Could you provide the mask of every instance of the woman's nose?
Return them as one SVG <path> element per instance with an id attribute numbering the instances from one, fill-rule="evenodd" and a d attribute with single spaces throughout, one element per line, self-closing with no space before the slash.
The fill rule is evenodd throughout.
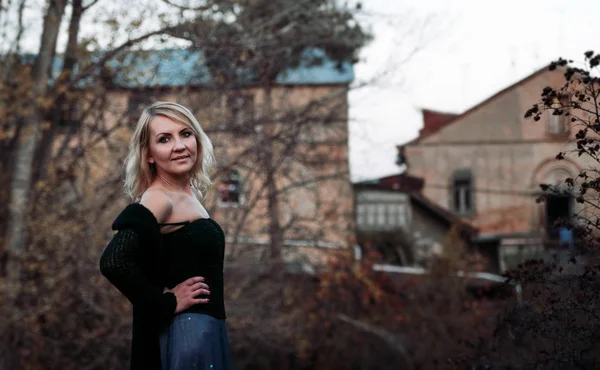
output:
<path id="1" fill-rule="evenodd" d="M 177 151 L 185 149 L 185 144 L 184 146 L 183 140 L 179 139 L 175 139 L 174 146 L 174 150 L 178 150 Z"/>

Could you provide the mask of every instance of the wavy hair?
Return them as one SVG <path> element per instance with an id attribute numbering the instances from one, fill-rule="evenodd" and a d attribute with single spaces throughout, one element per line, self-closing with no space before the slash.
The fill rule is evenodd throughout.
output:
<path id="1" fill-rule="evenodd" d="M 190 110 L 179 104 L 171 102 L 164 102 L 158 101 L 144 109 L 138 121 L 129 145 L 129 149 L 125 161 L 125 177 L 124 186 L 126 194 L 135 201 L 139 200 L 141 196 L 148 188 L 156 176 L 156 167 L 148 162 L 150 131 L 150 123 L 155 116 L 164 116 L 187 126 L 193 133 L 198 144 L 199 158 L 190 171 L 190 178 L 191 186 L 199 192 L 199 196 L 203 197 L 211 184 L 209 174 L 215 162 L 212 143 L 201 127 L 199 123 Z"/>

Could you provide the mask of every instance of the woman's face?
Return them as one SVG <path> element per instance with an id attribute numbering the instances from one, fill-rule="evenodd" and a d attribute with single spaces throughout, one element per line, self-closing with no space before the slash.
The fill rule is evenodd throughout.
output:
<path id="1" fill-rule="evenodd" d="M 156 116 L 151 121 L 149 127 L 150 132 L 149 145 L 148 162 L 156 165 L 157 169 L 157 173 L 162 173 L 177 177 L 183 175 L 188 174 L 193 167 L 197 160 L 198 154 L 198 144 L 192 130 L 187 126 L 164 116 Z"/>

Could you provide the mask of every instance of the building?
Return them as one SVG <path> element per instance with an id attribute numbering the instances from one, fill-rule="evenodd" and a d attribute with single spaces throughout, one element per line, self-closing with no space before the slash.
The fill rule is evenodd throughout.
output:
<path id="1" fill-rule="evenodd" d="M 351 63 L 334 62 L 320 54 L 321 63 L 299 63 L 299 67 L 284 69 L 268 89 L 257 82 L 250 71 L 241 71 L 234 85 L 219 84 L 213 80 L 202 53 L 173 49 L 141 52 L 141 56 L 131 55 L 109 64 L 105 72 L 105 86 L 99 115 L 86 119 L 86 126 L 93 127 L 100 122 L 104 131 L 112 133 L 109 140 L 100 140 L 88 153 L 94 157 L 104 159 L 94 164 L 91 181 L 96 181 L 95 189 L 105 189 L 99 184 L 119 184 L 116 168 L 120 168 L 119 161 L 123 158 L 131 132 L 143 108 L 157 100 L 175 101 L 188 107 L 194 112 L 213 143 L 218 164 L 213 176 L 214 186 L 203 203 L 213 217 L 222 225 L 229 240 L 228 252 L 232 257 L 251 250 L 261 256 L 266 254 L 272 241 L 274 222 L 283 235 L 284 259 L 322 263 L 326 257 L 340 253 L 352 253 L 354 242 L 353 202 L 348 163 L 348 88 L 354 77 Z M 81 112 L 99 100 L 79 104 Z"/>
<path id="2" fill-rule="evenodd" d="M 421 193 L 424 186 L 424 180 L 405 174 L 398 174 L 381 178 L 358 182 L 353 184 L 356 208 L 356 223 L 358 243 L 363 248 L 373 248 L 381 254 L 382 263 L 406 266 L 427 266 L 431 256 L 442 254 L 448 236 L 452 228 L 457 228 L 459 238 L 461 243 L 468 247 L 478 231 L 451 212 L 428 199 Z"/>
<path id="3" fill-rule="evenodd" d="M 576 161 L 572 156 L 560 161 L 555 158 L 558 153 L 576 145 L 572 142 L 578 129 L 571 126 L 565 117 L 544 114 L 539 122 L 524 118 L 525 111 L 539 101 L 542 90 L 549 85 L 556 88 L 564 86 L 564 71 L 544 68 L 497 93 L 461 114 L 453 114 L 423 110 L 423 127 L 417 138 L 398 147 L 399 159 L 407 165 L 407 175 L 424 179 L 422 194 L 440 206 L 465 219 L 478 229 L 477 246 L 492 259 L 497 258 L 497 269 L 501 271 L 530 256 L 537 255 L 546 248 L 557 248 L 561 239 L 569 241 L 569 231 L 557 229 L 554 224 L 557 219 L 570 216 L 582 209 L 561 185 L 566 178 L 575 178 L 586 165 L 583 159 Z M 536 202 L 536 198 L 545 193 L 539 184 L 548 184 L 553 191 L 545 203 Z"/>

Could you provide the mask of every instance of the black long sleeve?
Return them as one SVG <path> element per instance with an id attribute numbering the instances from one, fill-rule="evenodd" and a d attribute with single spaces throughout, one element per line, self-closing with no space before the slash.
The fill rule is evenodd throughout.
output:
<path id="1" fill-rule="evenodd" d="M 103 253 L 100 260 L 100 272 L 135 306 L 139 306 L 148 314 L 155 318 L 159 329 L 165 327 L 173 317 L 177 304 L 175 295 L 171 293 L 163 293 L 161 288 L 151 283 L 141 267 L 143 248 L 140 242 L 138 234 L 133 229 L 122 229 L 115 234 Z"/>

